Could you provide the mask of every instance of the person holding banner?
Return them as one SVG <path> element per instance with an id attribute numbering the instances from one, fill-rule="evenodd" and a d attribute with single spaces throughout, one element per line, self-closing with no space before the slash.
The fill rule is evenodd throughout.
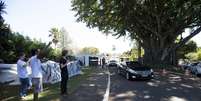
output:
<path id="1" fill-rule="evenodd" d="M 43 75 L 42 75 L 41 60 L 40 61 L 41 57 L 40 49 L 33 49 L 32 52 L 32 56 L 29 61 L 31 68 L 32 72 L 31 76 L 32 74 L 32 82 L 34 89 L 34 101 L 38 101 L 38 95 L 41 91 L 42 93 L 43 88 L 42 83 L 42 79 Z"/>
<path id="2" fill-rule="evenodd" d="M 67 50 L 63 50 L 62 53 L 62 55 L 60 59 L 60 63 L 61 77 L 61 82 L 60 87 L 61 91 L 61 95 L 66 96 L 67 94 L 67 84 L 69 76 L 68 73 L 67 65 L 69 61 L 68 59 L 67 61 L 67 57 L 66 59 L 68 52 Z"/>
<path id="3" fill-rule="evenodd" d="M 25 99 L 23 98 L 27 95 L 27 91 L 29 86 L 29 79 L 28 70 L 27 63 L 25 61 L 25 53 L 24 52 L 20 52 L 20 56 L 18 61 L 17 62 L 17 71 L 21 86 L 20 84 L 20 95 L 21 99 Z"/>

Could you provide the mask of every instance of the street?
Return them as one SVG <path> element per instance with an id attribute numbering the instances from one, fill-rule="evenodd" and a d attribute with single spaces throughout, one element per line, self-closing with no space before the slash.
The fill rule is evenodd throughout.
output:
<path id="1" fill-rule="evenodd" d="M 71 94 L 67 97 L 63 97 L 63 99 L 61 96 L 61 101 L 66 101 L 67 98 L 67 101 L 102 101 L 103 97 L 104 99 L 104 94 L 107 87 L 107 73 L 106 75 L 107 70 L 100 68 L 92 67 L 95 69 L 96 69 L 94 73 L 88 77 L 86 81 L 83 82 L 79 85 L 81 86 L 77 88 L 76 91 Z"/>
<path id="2" fill-rule="evenodd" d="M 110 86 L 109 101 L 201 101 L 201 82 L 200 78 L 176 74 L 172 73 L 168 73 L 165 75 L 160 74 L 159 72 L 155 72 L 155 77 L 154 79 L 149 81 L 149 80 L 144 81 L 142 80 L 133 80 L 129 81 L 124 78 L 126 77 L 121 76 L 116 73 L 116 67 L 109 67 L 111 82 Z M 91 76 L 87 82 L 83 83 L 79 89 L 69 96 L 69 100 L 72 101 L 103 101 L 104 94 L 107 88 L 107 77 L 106 70 L 102 70 L 99 68 L 97 73 L 95 73 Z"/>
<path id="3" fill-rule="evenodd" d="M 116 74 L 116 69 L 113 69 L 116 67 L 112 67 L 111 69 L 110 67 L 111 79 L 111 86 L 110 97 L 110 101 L 201 101 L 201 80 L 198 78 L 185 77 L 185 76 L 173 74 L 174 73 L 168 73 L 165 75 L 161 75 L 157 72 L 155 73 L 155 77 L 153 80 L 147 81 L 138 80 L 130 81 L 126 80 L 123 76 Z"/>

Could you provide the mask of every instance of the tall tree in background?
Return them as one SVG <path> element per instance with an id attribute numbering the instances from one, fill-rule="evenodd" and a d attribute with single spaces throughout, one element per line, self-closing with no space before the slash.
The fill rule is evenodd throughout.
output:
<path id="1" fill-rule="evenodd" d="M 99 53 L 99 49 L 95 47 L 84 47 L 81 51 L 80 53 L 83 54 L 93 55 L 97 55 Z"/>
<path id="2" fill-rule="evenodd" d="M 201 30 L 201 0 L 72 0 L 72 10 L 77 12 L 76 16 L 78 17 L 77 21 L 85 22 L 87 26 L 91 28 L 96 27 L 101 31 L 106 33 L 110 32 L 114 35 L 121 37 L 122 36 L 128 35 L 132 38 L 138 40 L 141 44 L 143 48 L 145 53 L 143 59 L 144 57 L 144 63 L 153 64 L 170 64 L 174 63 L 175 54 L 177 49 L 183 45 L 193 37 L 198 34 Z M 186 29 L 191 29 L 188 35 L 182 39 L 178 42 L 175 42 L 178 36 L 180 36 Z"/>
<path id="3" fill-rule="evenodd" d="M 50 42 L 47 46 L 47 44 L 37 40 L 32 40 L 28 37 L 24 37 L 24 36 L 17 32 L 12 32 L 9 26 L 9 25 L 4 23 L 3 14 L 6 13 L 4 9 L 5 9 L 5 3 L 1 0 L 0 1 L 0 62 L 7 63 L 16 63 L 16 62 L 19 57 L 19 53 L 22 51 L 24 51 L 28 56 L 28 58 L 31 54 L 30 53 L 32 49 L 36 48 L 45 49 L 45 56 L 50 59 L 53 59 L 53 54 L 52 54 L 54 50 L 50 47 L 48 46 L 52 43 Z"/>
<path id="4" fill-rule="evenodd" d="M 70 37 L 68 32 L 67 31 L 63 26 L 60 31 L 60 34 L 59 41 L 61 44 L 60 45 L 62 49 L 70 48 L 70 43 L 71 45 L 72 41 Z"/>
<path id="5" fill-rule="evenodd" d="M 49 38 L 50 37 L 52 37 L 52 43 L 54 43 L 56 49 L 57 47 L 57 45 L 59 41 L 60 32 L 58 28 L 51 28 L 49 32 L 50 32 Z"/>
<path id="6" fill-rule="evenodd" d="M 1 0 L 0 3 L 0 21 L 3 22 L 4 20 L 2 15 L 6 13 L 5 8 L 5 3 Z"/>
<path id="7" fill-rule="evenodd" d="M 11 31 L 8 25 L 4 23 L 4 20 L 2 15 L 6 13 L 5 10 L 5 3 L 1 0 L 0 1 L 0 53 L 1 51 L 0 56 L 0 60 L 3 61 L 4 61 L 4 56 L 8 56 L 9 51 L 8 49 L 13 47 L 9 45 L 9 42 L 11 42 L 11 40 L 8 40 L 11 35 Z M 5 54 L 3 53 L 8 52 Z M 10 54 L 12 54 L 11 51 Z"/>

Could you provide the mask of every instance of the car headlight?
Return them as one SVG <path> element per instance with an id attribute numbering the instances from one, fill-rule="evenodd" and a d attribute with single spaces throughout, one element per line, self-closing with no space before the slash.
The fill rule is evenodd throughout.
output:
<path id="1" fill-rule="evenodd" d="M 130 69 L 127 70 L 131 73 L 137 74 L 138 73 L 134 70 Z"/>

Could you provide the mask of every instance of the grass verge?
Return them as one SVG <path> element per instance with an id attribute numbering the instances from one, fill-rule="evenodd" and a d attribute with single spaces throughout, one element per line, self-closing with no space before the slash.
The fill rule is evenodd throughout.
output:
<path id="1" fill-rule="evenodd" d="M 60 84 L 58 83 L 54 83 L 56 84 L 44 84 L 44 91 L 41 93 L 40 93 L 39 97 L 39 101 L 52 101 L 59 100 L 60 98 Z M 86 80 L 90 75 L 93 71 L 93 68 L 89 67 L 86 67 L 82 69 L 83 74 L 75 76 L 70 78 L 68 82 L 68 89 L 69 87 L 68 91 L 70 94 L 78 88 L 82 81 Z M 18 101 L 19 99 L 19 86 L 4 86 L 2 92 L 1 90 L 0 100 L 3 101 Z M 28 96 L 24 99 L 27 101 L 31 101 L 33 100 L 33 96 L 32 91 L 29 91 Z"/>

